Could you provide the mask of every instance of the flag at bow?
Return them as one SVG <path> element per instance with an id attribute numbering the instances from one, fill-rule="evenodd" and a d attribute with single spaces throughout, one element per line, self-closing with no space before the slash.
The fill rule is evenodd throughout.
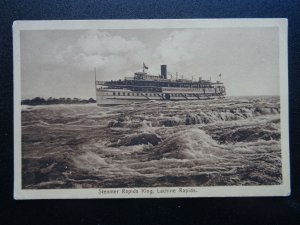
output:
<path id="1" fill-rule="evenodd" d="M 219 82 L 221 82 L 222 74 L 220 72 L 219 77 Z"/>

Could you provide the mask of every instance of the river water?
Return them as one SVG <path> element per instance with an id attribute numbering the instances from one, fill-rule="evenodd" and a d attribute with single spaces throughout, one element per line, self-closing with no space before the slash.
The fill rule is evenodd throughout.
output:
<path id="1" fill-rule="evenodd" d="M 273 185 L 282 183 L 281 162 L 280 129 L 280 110 L 279 97 L 228 97 L 220 100 L 215 100 L 176 102 L 153 101 L 108 107 L 99 107 L 94 104 L 76 105 L 22 106 L 22 188 L 27 189 L 74 188 L 149 187 L 197 186 L 236 185 Z"/>

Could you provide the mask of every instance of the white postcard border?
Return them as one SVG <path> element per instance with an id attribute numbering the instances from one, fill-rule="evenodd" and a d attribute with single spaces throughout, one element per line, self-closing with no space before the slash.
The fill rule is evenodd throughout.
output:
<path id="1" fill-rule="evenodd" d="M 187 197 L 226 197 L 249 196 L 286 196 L 290 195 L 290 177 L 289 154 L 288 85 L 288 65 L 287 42 L 287 19 L 187 19 L 174 20 L 85 20 L 73 21 L 69 20 L 65 21 L 60 20 L 52 21 L 15 21 L 13 25 L 13 50 L 14 72 L 14 199 L 68 199 L 72 198 L 76 199 L 89 198 L 164 198 Z M 54 189 L 28 190 L 22 189 L 21 183 L 22 179 L 22 167 L 21 160 L 22 156 L 21 147 L 21 79 L 20 56 L 20 30 L 73 30 L 80 29 L 84 30 L 93 29 L 151 29 L 180 28 L 233 28 L 250 27 L 256 28 L 261 27 L 279 27 L 280 73 L 280 101 L 281 131 L 282 175 L 282 185 L 240 186 L 178 187 L 138 188 L 101 188 L 79 189 Z"/>

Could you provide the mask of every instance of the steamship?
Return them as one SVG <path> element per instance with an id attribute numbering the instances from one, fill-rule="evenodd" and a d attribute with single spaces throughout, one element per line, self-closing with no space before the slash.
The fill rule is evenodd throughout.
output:
<path id="1" fill-rule="evenodd" d="M 181 79 L 173 78 L 172 74 L 170 78 L 167 75 L 167 65 L 161 65 L 161 75 L 151 75 L 146 72 L 148 68 L 143 62 L 143 72 L 135 72 L 133 77 L 127 77 L 123 80 L 109 81 L 97 81 L 96 76 L 96 70 L 95 73 L 95 84 L 97 105 L 116 105 L 136 102 L 153 100 L 170 101 L 177 101 L 200 100 L 219 98 L 225 97 L 226 93 L 225 86 L 221 81 L 211 82 L 211 80 L 204 80 L 200 77 L 198 81 L 180 78 Z M 219 76 L 221 79 L 221 74 Z"/>

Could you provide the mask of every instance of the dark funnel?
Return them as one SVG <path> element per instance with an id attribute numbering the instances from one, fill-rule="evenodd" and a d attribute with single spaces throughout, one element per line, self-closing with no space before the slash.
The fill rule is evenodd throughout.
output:
<path id="1" fill-rule="evenodd" d="M 161 65 L 161 78 L 166 79 L 167 79 L 167 66 L 165 65 Z"/>

